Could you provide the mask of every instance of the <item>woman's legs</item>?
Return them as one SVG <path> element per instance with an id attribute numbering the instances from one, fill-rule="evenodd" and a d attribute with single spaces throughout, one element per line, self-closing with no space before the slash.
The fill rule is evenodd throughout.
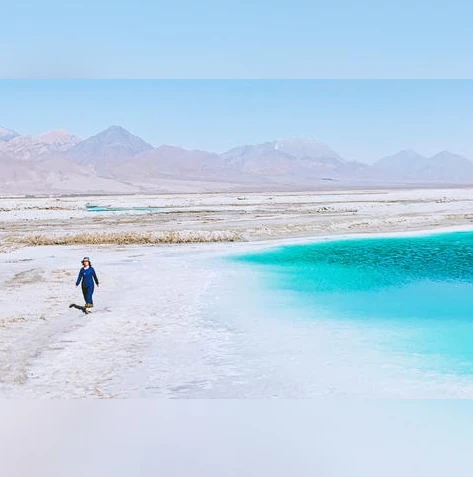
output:
<path id="1" fill-rule="evenodd" d="M 82 287 L 83 294 L 86 304 L 86 305 L 93 306 L 93 300 L 92 298 L 94 290 L 94 287 Z"/>

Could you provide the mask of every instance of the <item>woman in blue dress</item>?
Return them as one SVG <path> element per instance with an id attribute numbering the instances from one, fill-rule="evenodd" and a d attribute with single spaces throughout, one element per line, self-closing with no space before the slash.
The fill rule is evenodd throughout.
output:
<path id="1" fill-rule="evenodd" d="M 99 286 L 99 282 L 95 271 L 90 261 L 89 257 L 85 257 L 81 262 L 83 266 L 80 270 L 76 283 L 76 286 L 78 286 L 82 283 L 82 290 L 85 301 L 86 302 L 85 307 L 88 308 L 93 308 L 94 281 L 97 286 Z"/>

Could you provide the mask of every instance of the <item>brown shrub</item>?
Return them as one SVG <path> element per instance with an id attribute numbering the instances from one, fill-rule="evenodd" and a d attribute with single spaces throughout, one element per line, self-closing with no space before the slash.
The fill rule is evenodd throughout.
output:
<path id="1" fill-rule="evenodd" d="M 241 240 L 241 235 L 235 232 L 227 231 L 170 231 L 161 233 L 138 233 L 132 232 L 110 233 L 84 233 L 72 235 L 52 236 L 48 236 L 40 234 L 30 235 L 23 238 L 21 242 L 27 245 L 34 246 L 57 245 L 106 245 L 110 244 L 119 245 L 142 245 L 165 244 L 194 243 L 233 242 Z"/>

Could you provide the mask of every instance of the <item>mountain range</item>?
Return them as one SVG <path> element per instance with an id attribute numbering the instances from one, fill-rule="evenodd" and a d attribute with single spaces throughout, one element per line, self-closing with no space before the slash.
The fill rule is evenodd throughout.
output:
<path id="1" fill-rule="evenodd" d="M 37 136 L 25 136 L 7 128 L 0 128 L 0 194 L 111 193 L 166 192 L 245 190 L 276 190 L 315 189 L 323 187 L 426 185 L 473 185 L 473 161 L 445 150 L 431 157 L 425 157 L 411 150 L 405 150 L 379 160 L 371 165 L 345 159 L 329 147 L 313 139 L 289 139 L 237 147 L 221 154 L 166 145 L 155 147 L 120 126 L 112 126 L 91 137 L 83 139 L 63 131 L 53 131 Z"/>

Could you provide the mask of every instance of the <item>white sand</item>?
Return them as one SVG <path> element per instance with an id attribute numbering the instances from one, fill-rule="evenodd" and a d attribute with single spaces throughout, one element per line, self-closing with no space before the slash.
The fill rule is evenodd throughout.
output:
<path id="1" fill-rule="evenodd" d="M 452 377 L 419 375 L 411 364 L 370 347 L 356 329 L 329 326 L 324 322 L 308 324 L 301 315 L 285 312 L 273 298 L 261 291 L 258 273 L 223 259 L 229 253 L 259 248 L 289 237 L 328 236 L 335 234 L 409 231 L 435 228 L 470 227 L 470 190 L 394 191 L 296 195 L 226 195 L 190 195 L 186 196 L 47 199 L 0 200 L 3 251 L 0 255 L 0 397 L 305 397 L 337 395 L 404 397 L 473 397 L 473 382 Z M 205 244 L 150 247 L 127 246 L 18 248 L 18 238 L 37 231 L 48 234 L 76 233 L 89 225 L 94 230 L 237 230 L 244 233 L 251 242 L 230 244 Z M 70 302 L 81 302 L 81 293 L 74 286 L 81 256 L 91 255 L 102 285 L 95 294 L 96 310 L 88 317 L 67 308 Z M 170 207 L 167 214 L 108 213 L 92 216 L 82 208 L 86 202 L 104 205 Z M 334 207 L 329 212 L 320 210 L 324 207 Z"/>

